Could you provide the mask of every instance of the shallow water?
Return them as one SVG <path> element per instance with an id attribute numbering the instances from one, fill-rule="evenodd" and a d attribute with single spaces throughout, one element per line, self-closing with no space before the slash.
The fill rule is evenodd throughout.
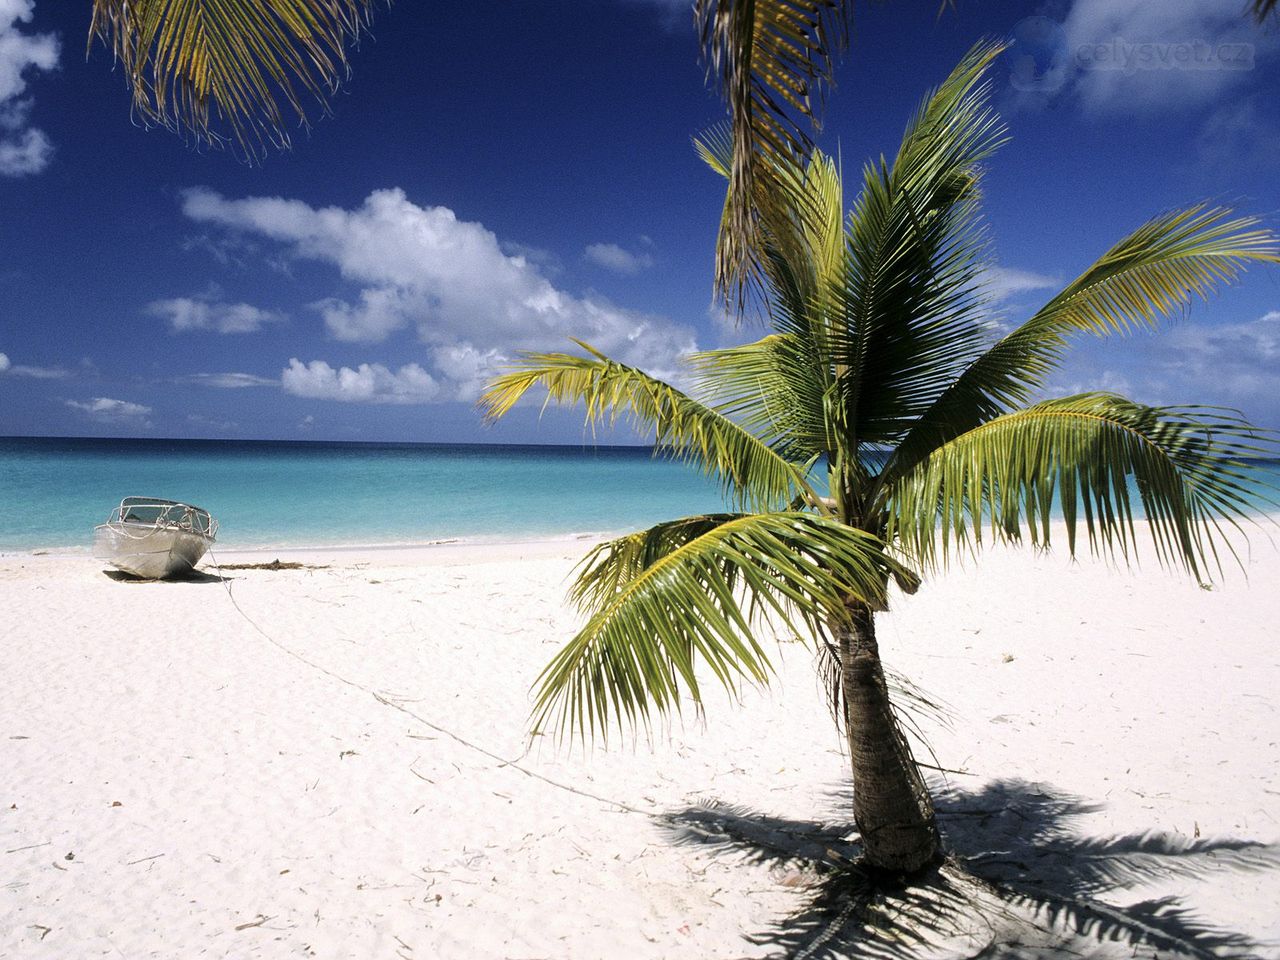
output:
<path id="1" fill-rule="evenodd" d="M 508 541 L 582 533 L 624 532 L 665 519 L 726 508 L 717 484 L 685 464 L 653 458 L 648 448 L 618 447 L 327 443 L 241 441 L 0 438 L 0 550 L 88 549 L 93 529 L 125 495 L 145 495 L 190 502 L 209 510 L 221 523 L 219 542 L 223 549 L 354 544 L 407 544 L 449 539 Z M 1259 485 L 1280 481 L 1280 463 L 1266 461 L 1251 468 Z"/>

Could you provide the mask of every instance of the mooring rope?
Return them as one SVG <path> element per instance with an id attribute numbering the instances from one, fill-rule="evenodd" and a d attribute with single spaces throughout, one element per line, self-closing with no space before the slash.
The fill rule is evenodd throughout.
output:
<path id="1" fill-rule="evenodd" d="M 497 762 L 500 768 L 509 768 L 554 787 L 628 812 L 665 822 L 673 820 L 669 814 L 644 809 L 567 784 L 525 767 L 517 759 L 509 759 L 425 717 L 383 694 L 335 672 L 300 653 L 273 637 L 246 613 L 238 602 L 211 546 L 208 551 L 232 605 L 244 620 L 265 640 L 287 655 L 336 681 L 370 696 L 380 703 L 416 720 L 429 728 L 450 738 L 462 746 Z"/>

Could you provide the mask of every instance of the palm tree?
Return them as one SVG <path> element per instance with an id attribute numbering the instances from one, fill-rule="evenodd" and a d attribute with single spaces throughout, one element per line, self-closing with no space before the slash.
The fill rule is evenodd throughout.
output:
<path id="1" fill-rule="evenodd" d="M 145 122 L 158 124 L 194 138 L 197 143 L 229 144 L 248 158 L 259 156 L 270 146 L 284 148 L 290 144 L 289 124 L 308 125 L 310 100 L 322 110 L 347 70 L 346 51 L 366 27 L 374 0 L 93 0 L 90 45 L 96 38 L 109 48 L 121 66 L 132 94 L 133 110 Z"/>
<path id="2" fill-rule="evenodd" d="M 490 418 L 501 417 L 536 387 L 547 390 L 547 403 L 583 404 L 590 425 L 627 417 L 655 432 L 656 450 L 690 461 L 721 481 L 734 510 L 670 521 L 598 546 L 582 562 L 570 595 L 587 617 L 584 626 L 542 672 L 535 697 L 534 727 L 561 735 L 604 736 L 612 725 L 649 727 L 690 699 L 699 707 L 709 679 L 736 693 L 742 683 L 766 683 L 772 670 L 765 642 L 779 628 L 810 640 L 833 683 L 833 702 L 849 743 L 855 814 L 868 866 L 912 872 L 940 855 L 932 802 L 889 698 L 875 633 L 875 613 L 886 608 L 891 581 L 908 594 L 951 555 L 990 540 L 1049 544 L 1056 504 L 1073 554 L 1082 525 L 1091 549 L 1129 559 L 1146 528 L 1159 558 L 1203 579 L 1217 571 L 1223 523 L 1234 524 L 1251 511 L 1242 459 L 1268 443 L 1237 415 L 1216 409 L 1152 407 L 1106 392 L 1035 400 L 1076 334 L 1104 336 L 1149 326 L 1235 278 L 1250 261 L 1280 262 L 1274 234 L 1224 209 L 1196 206 L 1158 216 L 1125 237 L 1023 323 L 996 339 L 983 292 L 986 244 L 978 213 L 982 165 L 1004 139 L 983 75 L 1001 47 L 981 42 L 912 116 L 896 158 L 866 164 L 860 195 L 845 219 L 840 175 L 831 160 L 816 152 L 805 166 L 772 170 L 787 199 L 761 211 L 757 238 L 772 332 L 757 342 L 692 356 L 689 393 L 581 345 L 584 354 L 534 353 L 491 383 L 481 402 Z M 723 134 L 700 145 L 709 165 L 732 180 L 732 142 Z"/>

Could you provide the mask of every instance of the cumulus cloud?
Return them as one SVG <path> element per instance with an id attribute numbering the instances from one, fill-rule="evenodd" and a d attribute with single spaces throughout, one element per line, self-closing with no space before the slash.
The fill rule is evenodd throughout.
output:
<path id="1" fill-rule="evenodd" d="M 1043 17 L 1028 17 L 1015 26 L 1010 60 L 1014 67 L 1010 85 L 1033 101 L 1066 93 L 1089 112 L 1107 113 L 1158 112 L 1184 109 L 1217 101 L 1248 78 L 1259 56 L 1276 45 L 1276 37 L 1257 29 L 1242 12 L 1243 5 L 1214 0 L 1075 0 L 1061 25 Z"/>
<path id="2" fill-rule="evenodd" d="M 426 370 L 416 363 L 405 365 L 395 372 L 380 364 L 360 364 L 357 368 L 343 367 L 336 369 L 323 360 L 315 360 L 305 364 L 294 357 L 282 374 L 282 384 L 285 392 L 301 397 L 349 402 L 364 402 L 398 404 L 427 404 L 440 396 L 440 385 Z"/>
<path id="3" fill-rule="evenodd" d="M 614 243 L 597 243 L 585 247 L 584 258 L 604 268 L 623 275 L 634 275 L 653 265 L 653 258 L 645 253 L 633 253 Z"/>
<path id="4" fill-rule="evenodd" d="M 30 21 L 34 7 L 33 0 L 0 0 L 0 176 L 18 177 L 39 173 L 49 164 L 53 153 L 52 143 L 42 131 L 28 125 L 32 99 L 25 96 L 28 73 L 33 70 L 52 70 L 57 66 L 59 47 L 56 37 L 49 34 L 29 34 L 19 29 L 20 25 Z"/>
<path id="5" fill-rule="evenodd" d="M 470 399 L 475 393 L 480 372 L 500 366 L 521 350 L 564 349 L 570 335 L 584 339 L 613 356 L 664 377 L 674 374 L 676 357 L 697 348 L 692 330 L 662 318 L 619 307 L 598 297 L 574 295 L 555 286 L 532 259 L 511 253 L 483 224 L 459 220 L 449 208 L 418 206 L 399 189 L 378 190 L 355 209 L 315 208 L 299 200 L 263 197 L 234 200 L 202 188 L 185 193 L 182 208 L 191 220 L 279 243 L 288 256 L 331 264 L 357 292 L 313 303 L 331 337 L 348 342 L 379 343 L 405 329 L 415 329 L 435 369 L 428 371 L 440 399 Z M 330 395 L 341 374 L 325 364 L 316 377 Z M 376 374 L 377 364 L 351 370 L 356 382 L 386 382 Z M 342 391 L 342 399 L 358 399 L 360 390 Z M 377 388 L 368 395 L 380 399 L 391 394 Z M 294 372 L 295 384 L 306 379 Z"/>
<path id="6" fill-rule="evenodd" d="M 396 287 L 378 287 L 361 290 L 357 304 L 335 298 L 328 298 L 311 305 L 322 315 L 327 328 L 334 339 L 349 342 L 382 342 L 392 333 L 405 326 L 418 308 L 419 298 L 413 291 Z"/>
<path id="7" fill-rule="evenodd" d="M 86 401 L 65 400 L 67 406 L 84 412 L 89 418 L 102 423 L 140 422 L 151 413 L 151 408 L 144 405 L 112 398 L 98 397 Z"/>
<path id="8" fill-rule="evenodd" d="M 201 298 L 173 298 L 154 301 L 146 306 L 146 311 L 149 315 L 165 319 L 174 332 L 211 331 L 223 334 L 240 334 L 257 332 L 266 324 L 282 322 L 287 318 L 282 314 L 262 309 L 246 303 L 224 303 Z"/>

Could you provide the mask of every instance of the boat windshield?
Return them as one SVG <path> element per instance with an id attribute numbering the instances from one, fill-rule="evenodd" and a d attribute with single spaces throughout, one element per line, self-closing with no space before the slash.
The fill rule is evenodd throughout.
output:
<path id="1" fill-rule="evenodd" d="M 137 497 L 125 498 L 113 513 L 108 522 L 123 522 L 172 527 L 212 538 L 216 536 L 218 523 L 203 509 L 179 502 Z"/>

